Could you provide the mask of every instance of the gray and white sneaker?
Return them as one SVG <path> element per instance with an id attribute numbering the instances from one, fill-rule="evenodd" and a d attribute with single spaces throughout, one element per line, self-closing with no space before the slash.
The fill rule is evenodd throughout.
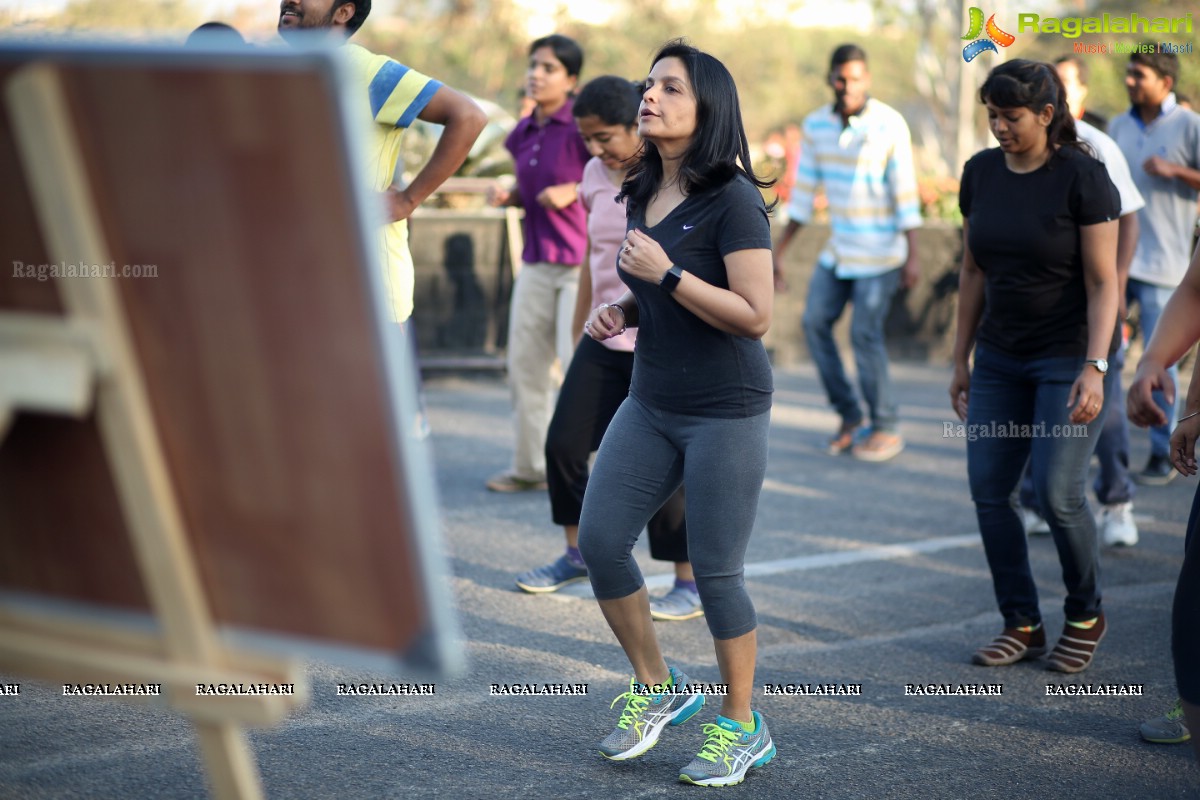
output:
<path id="1" fill-rule="evenodd" d="M 1190 740 L 1191 736 L 1184 717 L 1181 700 L 1177 699 L 1171 709 L 1161 716 L 1148 720 L 1140 725 L 1140 733 L 1143 739 L 1149 742 L 1164 744 L 1173 744 L 1186 742 Z"/>
<path id="2" fill-rule="evenodd" d="M 1138 541 L 1138 530 L 1133 517 L 1131 502 L 1108 504 L 1101 507 L 1099 522 L 1098 526 L 1102 542 L 1107 546 L 1123 546 L 1130 547 L 1136 545 Z"/>
<path id="3" fill-rule="evenodd" d="M 649 602 L 651 617 L 658 620 L 679 621 L 695 618 L 704 614 L 700 598 L 697 592 L 689 588 L 676 585 L 663 597 L 651 597 Z"/>
<path id="4" fill-rule="evenodd" d="M 625 704 L 616 728 L 613 732 L 600 743 L 600 754 L 612 760 L 625 760 L 640 756 L 655 745 L 662 731 L 667 725 L 678 726 L 693 717 L 704 705 L 705 700 L 702 694 L 685 694 L 681 690 L 689 684 L 688 677 L 674 666 L 670 670 L 674 682 L 668 690 L 660 694 L 649 694 L 631 678 L 629 690 L 616 698 L 612 705 L 624 700 Z"/>
<path id="5" fill-rule="evenodd" d="M 731 786 L 742 782 L 748 770 L 764 766 L 775 757 L 777 750 L 771 738 L 766 721 L 759 712 L 754 711 L 753 716 L 757 727 L 755 733 L 747 733 L 738 722 L 719 715 L 715 724 L 706 724 L 703 730 L 708 738 L 698 754 L 679 774 L 679 781 L 702 786 Z"/>

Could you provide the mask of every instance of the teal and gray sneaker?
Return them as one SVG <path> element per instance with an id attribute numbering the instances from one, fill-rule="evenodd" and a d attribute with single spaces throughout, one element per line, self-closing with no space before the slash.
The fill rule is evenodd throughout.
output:
<path id="1" fill-rule="evenodd" d="M 1177 699 L 1173 707 L 1163 715 L 1142 723 L 1139 728 L 1142 738 L 1148 742 L 1164 744 L 1173 744 L 1187 742 L 1191 737 L 1182 709 L 1181 700 Z"/>
<path id="2" fill-rule="evenodd" d="M 588 575 L 586 567 L 575 566 L 565 554 L 551 564 L 536 568 L 521 574 L 516 579 L 516 585 L 525 592 L 534 593 L 547 593 L 556 591 L 568 584 L 578 581 L 587 579 Z"/>
<path id="3" fill-rule="evenodd" d="M 774 758 L 777 752 L 772 740 L 765 719 L 756 711 L 752 713 L 757 727 L 754 733 L 746 733 L 740 723 L 719 715 L 715 724 L 706 724 L 703 730 L 708 738 L 698 754 L 679 774 L 679 781 L 702 786 L 726 786 L 735 785 L 743 781 L 748 769 L 763 767 Z"/>
<path id="4" fill-rule="evenodd" d="M 599 744 L 600 754 L 612 760 L 625 760 L 640 756 L 654 746 L 666 725 L 678 726 L 693 717 L 704 705 L 705 700 L 702 694 L 682 694 L 669 691 L 656 695 L 639 692 L 636 678 L 631 678 L 629 691 L 619 696 L 613 701 L 612 707 L 624 699 L 625 705 L 615 730 Z M 681 671 L 671 666 L 670 671 L 673 678 L 672 689 L 686 687 L 690 679 Z"/>

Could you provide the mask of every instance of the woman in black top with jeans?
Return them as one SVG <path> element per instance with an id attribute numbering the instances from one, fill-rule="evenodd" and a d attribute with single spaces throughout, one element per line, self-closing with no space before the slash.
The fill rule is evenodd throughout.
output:
<path id="1" fill-rule="evenodd" d="M 978 153 L 964 167 L 960 197 L 964 220 L 964 243 L 951 401 L 966 426 L 969 484 L 1004 626 L 1002 633 L 974 654 L 975 663 L 995 667 L 1044 654 L 1046 642 L 1022 524 L 1010 500 L 1027 461 L 1031 463 L 1035 489 L 1054 538 L 1067 590 L 1064 633 L 1046 662 L 1049 669 L 1075 673 L 1088 667 L 1107 626 L 1101 607 L 1096 529 L 1086 498 L 1086 471 L 1104 415 L 1103 377 L 1116 340 L 1116 242 L 1119 199 L 1105 169 L 1077 138 L 1060 79 L 1051 65 L 1018 59 L 993 68 L 979 94 L 1000 147 Z M 974 369 L 968 364 L 974 346 Z"/>

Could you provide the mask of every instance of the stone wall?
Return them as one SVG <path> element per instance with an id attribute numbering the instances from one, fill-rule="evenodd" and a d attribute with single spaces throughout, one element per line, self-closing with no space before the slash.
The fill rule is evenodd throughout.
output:
<path id="1" fill-rule="evenodd" d="M 504 211 L 490 209 L 466 212 L 422 209 L 411 221 L 410 242 L 416 268 L 416 291 L 414 321 L 422 363 L 426 366 L 501 367 L 505 343 L 511 277 Z M 887 323 L 888 345 L 894 357 L 947 363 L 952 347 L 960 238 L 959 229 L 932 223 L 918 232 L 918 253 L 923 277 L 917 288 L 897 293 Z M 777 294 L 774 323 L 765 341 L 776 365 L 787 366 L 807 359 L 801 323 L 808 281 L 818 253 L 829 234 L 828 227 L 816 225 L 803 231 L 792 244 L 785 267 L 790 291 Z M 837 335 L 846 343 L 849 313 L 838 325 Z"/>

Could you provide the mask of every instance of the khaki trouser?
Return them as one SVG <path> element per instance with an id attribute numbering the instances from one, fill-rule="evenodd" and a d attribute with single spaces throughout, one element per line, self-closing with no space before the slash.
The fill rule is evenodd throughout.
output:
<path id="1" fill-rule="evenodd" d="M 581 332 L 571 330 L 579 277 L 579 268 L 539 262 L 524 264 L 515 282 L 511 304 L 508 334 L 507 366 L 514 411 L 515 446 L 511 472 L 522 479 L 541 480 L 545 475 L 545 437 L 554 406 L 554 394 L 567 368 Z M 553 376 L 552 371 L 556 355 L 561 369 Z"/>

